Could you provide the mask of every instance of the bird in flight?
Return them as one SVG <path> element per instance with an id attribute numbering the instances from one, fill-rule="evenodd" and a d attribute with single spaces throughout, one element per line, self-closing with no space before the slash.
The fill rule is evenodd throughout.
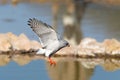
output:
<path id="1" fill-rule="evenodd" d="M 42 47 L 42 48 L 39 49 L 36 54 L 45 54 L 46 57 L 48 57 L 48 60 L 51 66 L 53 63 L 55 66 L 56 62 L 51 59 L 51 56 L 62 48 L 67 47 L 65 46 L 69 46 L 69 43 L 65 40 L 59 35 L 58 36 L 58 32 L 57 34 L 56 32 L 53 28 L 53 27 L 41 21 L 34 18 L 28 20 L 28 24 L 32 29 L 38 36 L 40 41 L 40 43 Z"/>

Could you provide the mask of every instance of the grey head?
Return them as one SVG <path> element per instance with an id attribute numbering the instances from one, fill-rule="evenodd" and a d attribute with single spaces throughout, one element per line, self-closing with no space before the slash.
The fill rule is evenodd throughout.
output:
<path id="1" fill-rule="evenodd" d="M 71 46 L 70 45 L 66 40 L 62 39 L 60 41 L 60 45 L 63 47 L 69 46 L 67 47 Z"/>
<path id="2" fill-rule="evenodd" d="M 32 29 L 38 36 L 40 40 L 40 42 L 43 48 L 45 49 L 44 52 L 47 57 L 49 57 L 53 54 L 55 53 L 62 48 L 67 46 L 70 44 L 62 38 L 51 26 L 47 24 L 42 22 L 43 21 L 36 20 L 38 19 L 32 18 L 34 19 L 29 19 L 28 24 Z"/>

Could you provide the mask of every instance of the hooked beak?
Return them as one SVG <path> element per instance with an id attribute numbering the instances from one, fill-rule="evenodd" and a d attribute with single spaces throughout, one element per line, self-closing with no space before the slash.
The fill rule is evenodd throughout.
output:
<path id="1" fill-rule="evenodd" d="M 70 44 L 68 44 L 67 47 L 70 47 Z"/>

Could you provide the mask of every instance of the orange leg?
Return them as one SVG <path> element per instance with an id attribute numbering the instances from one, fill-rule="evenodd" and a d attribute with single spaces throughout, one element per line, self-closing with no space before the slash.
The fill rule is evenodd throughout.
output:
<path id="1" fill-rule="evenodd" d="M 54 61 L 50 58 L 48 60 L 51 66 L 52 65 L 56 65 L 56 62 Z"/>

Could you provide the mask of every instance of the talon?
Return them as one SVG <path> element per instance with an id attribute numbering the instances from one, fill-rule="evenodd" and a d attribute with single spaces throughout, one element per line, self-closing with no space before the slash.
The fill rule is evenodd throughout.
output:
<path id="1" fill-rule="evenodd" d="M 49 60 L 48 60 L 51 66 L 52 65 L 56 65 L 56 63 L 57 62 L 53 61 L 50 57 Z"/>

